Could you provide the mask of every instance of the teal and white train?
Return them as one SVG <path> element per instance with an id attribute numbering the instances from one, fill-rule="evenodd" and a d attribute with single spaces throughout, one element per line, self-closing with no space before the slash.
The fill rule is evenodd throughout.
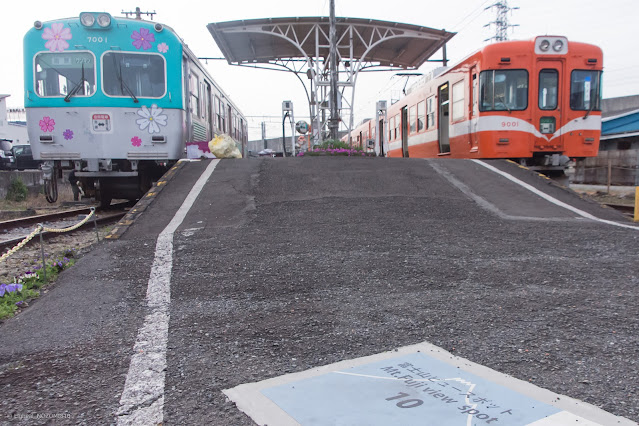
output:
<path id="1" fill-rule="evenodd" d="M 24 37 L 25 100 L 29 136 L 35 160 L 43 160 L 47 199 L 53 203 L 57 198 L 56 178 L 62 177 L 62 169 L 75 169 L 86 194 L 94 196 L 102 205 L 109 205 L 113 198 L 139 199 L 163 173 L 185 154 L 186 144 L 199 143 L 206 146 L 206 142 L 223 133 L 232 136 L 238 145 L 245 146 L 247 139 L 247 120 L 175 32 L 163 24 L 137 19 L 113 17 L 107 13 L 82 12 L 79 17 L 43 22 L 37 21 Z"/>

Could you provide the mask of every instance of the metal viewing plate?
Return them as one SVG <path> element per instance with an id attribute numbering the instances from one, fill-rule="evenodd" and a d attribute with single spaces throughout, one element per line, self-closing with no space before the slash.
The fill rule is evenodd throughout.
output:
<path id="1" fill-rule="evenodd" d="M 223 391 L 229 398 L 258 424 L 297 425 L 385 425 L 391 424 L 452 426 L 517 425 L 543 426 L 572 425 L 589 426 L 610 424 L 625 425 L 637 425 L 630 420 L 613 415 L 591 405 L 541 388 L 458 357 L 427 343 L 423 343 L 376 355 L 346 361 L 255 383 L 245 384 Z"/>

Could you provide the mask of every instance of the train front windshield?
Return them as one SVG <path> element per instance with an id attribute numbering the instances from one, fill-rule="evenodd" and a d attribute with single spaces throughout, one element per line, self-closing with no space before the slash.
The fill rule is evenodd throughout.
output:
<path id="1" fill-rule="evenodd" d="M 37 54 L 35 58 L 35 91 L 39 97 L 59 97 L 66 96 L 73 92 L 75 96 L 91 96 L 95 91 L 95 58 L 91 52 L 74 51 L 76 52 L 42 52 Z"/>
<path id="2" fill-rule="evenodd" d="M 107 52 L 102 56 L 103 72 L 103 89 L 106 95 L 117 97 L 129 96 L 153 98 L 160 98 L 164 96 L 166 89 L 166 69 L 164 57 L 158 54 L 142 53 Z"/>
<path id="3" fill-rule="evenodd" d="M 601 88 L 601 71 L 587 70 L 574 70 L 571 75 L 571 83 L 570 106 L 572 110 L 581 110 L 585 111 L 592 110 L 600 110 Z"/>

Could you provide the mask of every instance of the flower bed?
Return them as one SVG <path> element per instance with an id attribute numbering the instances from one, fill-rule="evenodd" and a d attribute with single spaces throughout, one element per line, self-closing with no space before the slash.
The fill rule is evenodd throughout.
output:
<path id="1" fill-rule="evenodd" d="M 8 318 L 12 316 L 20 309 L 26 307 L 31 300 L 39 297 L 41 288 L 50 282 L 54 281 L 60 272 L 74 264 L 77 254 L 75 249 L 65 250 L 65 252 L 62 257 L 46 263 L 46 270 L 42 269 L 41 261 L 36 260 L 32 263 L 33 267 L 14 279 L 12 283 L 4 284 L 0 284 L 0 320 Z"/>
<path id="2" fill-rule="evenodd" d="M 326 141 L 321 145 L 305 152 L 301 152 L 297 155 L 298 157 L 319 156 L 344 156 L 367 157 L 375 157 L 375 152 L 366 152 L 362 150 L 362 148 L 357 147 L 353 148 L 347 143 L 340 141 Z"/>

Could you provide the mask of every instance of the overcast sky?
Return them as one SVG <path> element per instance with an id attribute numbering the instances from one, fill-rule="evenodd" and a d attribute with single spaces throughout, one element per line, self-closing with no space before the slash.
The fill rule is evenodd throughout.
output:
<path id="1" fill-rule="evenodd" d="M 71 0 L 57 2 L 24 0 L 13 4 L 11 13 L 0 13 L 0 30 L 2 38 L 0 77 L 0 94 L 9 94 L 8 107 L 23 107 L 22 44 L 23 37 L 35 20 L 46 21 L 75 16 L 84 11 L 105 11 L 117 16 L 138 6 L 144 11 L 156 11 L 154 20 L 171 26 L 199 57 L 217 57 L 222 55 L 206 27 L 208 23 L 244 19 L 298 16 L 329 16 L 329 0 L 306 0 L 294 2 L 280 2 L 249 0 L 216 1 L 166 0 L 128 2 L 116 0 L 103 3 Z M 518 24 L 509 34 L 509 39 L 531 39 L 538 35 L 563 35 L 569 39 L 599 45 L 604 51 L 604 73 L 603 94 L 604 98 L 639 94 L 639 50 L 636 45 L 639 35 L 639 0 L 508 0 L 509 7 L 520 7 L 509 18 L 511 24 Z M 407 23 L 458 32 L 448 45 L 448 57 L 454 63 L 485 44 L 484 40 L 494 34 L 494 28 L 483 27 L 495 18 L 495 10 L 483 10 L 497 0 L 430 0 L 426 1 L 350 0 L 336 0 L 336 16 L 366 18 Z M 308 106 L 302 85 L 294 76 L 282 72 L 248 69 L 230 66 L 224 61 L 209 61 L 208 69 L 216 80 L 249 118 L 251 140 L 259 136 L 260 121 L 269 121 L 268 136 L 275 137 L 280 133 L 281 101 L 293 100 L 296 118 L 308 119 Z M 391 98 L 391 91 L 399 91 L 405 82 L 391 73 L 360 74 L 356 91 L 355 122 L 373 115 L 375 100 Z M 426 64 L 419 70 L 424 73 L 433 68 L 435 64 Z"/>

